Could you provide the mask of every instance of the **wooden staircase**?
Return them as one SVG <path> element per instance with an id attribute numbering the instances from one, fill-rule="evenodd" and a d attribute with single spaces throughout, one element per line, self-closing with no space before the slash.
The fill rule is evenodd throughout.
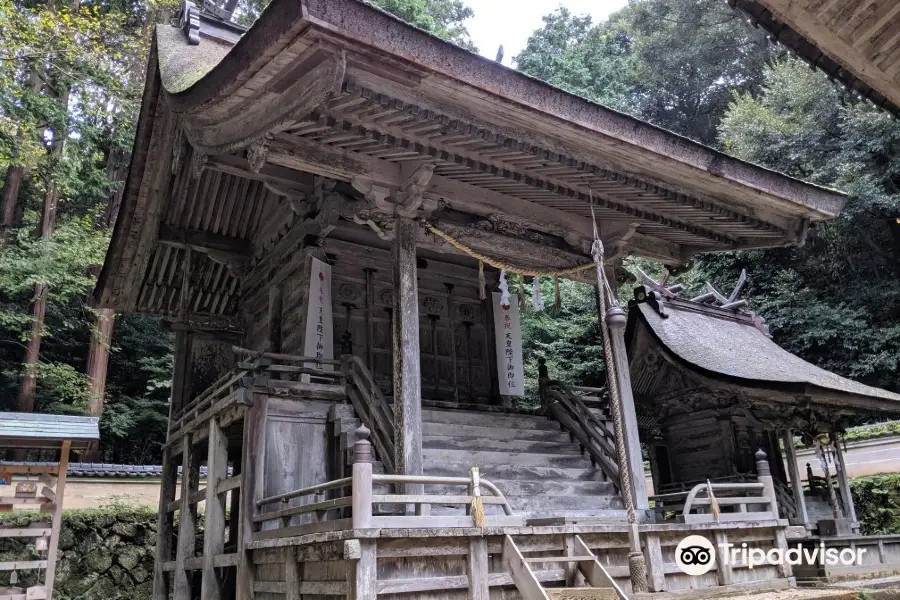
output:
<path id="1" fill-rule="evenodd" d="M 616 584 L 604 567 L 579 536 L 575 535 L 574 555 L 570 556 L 563 555 L 555 557 L 524 557 L 510 535 L 505 537 L 503 549 L 503 563 L 510 574 L 516 587 L 524 600 L 627 600 L 627 596 Z M 580 576 L 575 579 L 582 579 L 586 585 L 582 587 L 544 588 L 531 565 L 549 563 L 575 565 Z"/>
<path id="2" fill-rule="evenodd" d="M 467 474 L 472 466 L 478 466 L 483 476 L 493 481 L 504 494 L 516 513 L 531 519 L 559 518 L 598 521 L 621 521 L 625 516 L 621 499 L 614 485 L 568 433 L 562 430 L 558 422 L 546 416 L 466 410 L 426 408 L 422 410 L 423 430 L 424 471 L 426 475 L 458 476 Z M 459 507 L 447 508 L 459 512 Z M 498 507 L 486 507 L 496 511 Z"/>

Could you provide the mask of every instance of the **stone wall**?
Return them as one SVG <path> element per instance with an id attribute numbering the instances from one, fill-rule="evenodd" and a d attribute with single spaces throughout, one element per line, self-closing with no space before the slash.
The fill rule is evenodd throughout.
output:
<path id="1" fill-rule="evenodd" d="M 157 517 L 155 511 L 119 506 L 110 506 L 101 509 L 65 511 L 60 539 L 60 551 L 55 599 L 62 600 L 148 600 L 151 596 Z M 0 561 L 39 559 L 31 539 L 0 539 Z M 0 514 L 0 528 L 26 527 L 32 523 L 49 522 L 49 515 L 29 514 Z M 43 572 L 19 571 L 17 586 L 24 587 L 36 584 Z M 1 573 L 0 586 L 8 584 L 10 573 Z"/>

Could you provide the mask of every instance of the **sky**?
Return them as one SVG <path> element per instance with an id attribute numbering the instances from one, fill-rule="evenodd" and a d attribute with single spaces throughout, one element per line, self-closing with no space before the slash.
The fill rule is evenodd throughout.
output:
<path id="1" fill-rule="evenodd" d="M 466 22 L 467 29 L 482 55 L 494 60 L 500 45 L 504 44 L 504 55 L 503 64 L 510 66 L 512 58 L 521 52 L 531 34 L 543 26 L 542 17 L 552 12 L 559 6 L 564 6 L 577 15 L 589 13 L 595 22 L 605 20 L 608 15 L 627 5 L 627 0 L 463 0 L 474 12 L 474 17 Z"/>

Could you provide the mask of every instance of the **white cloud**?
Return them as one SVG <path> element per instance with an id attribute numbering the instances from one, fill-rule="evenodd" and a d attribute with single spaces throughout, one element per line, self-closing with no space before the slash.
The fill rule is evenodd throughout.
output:
<path id="1" fill-rule="evenodd" d="M 465 22 L 475 44 L 483 56 L 494 59 L 500 44 L 504 45 L 504 64 L 510 65 L 512 58 L 521 52 L 532 33 L 543 26 L 542 17 L 552 12 L 559 6 L 563 6 L 576 14 L 590 14 L 596 22 L 604 20 L 613 12 L 627 5 L 627 0 L 562 0 L 557 3 L 543 0 L 464 0 L 474 11 L 474 17 Z"/>

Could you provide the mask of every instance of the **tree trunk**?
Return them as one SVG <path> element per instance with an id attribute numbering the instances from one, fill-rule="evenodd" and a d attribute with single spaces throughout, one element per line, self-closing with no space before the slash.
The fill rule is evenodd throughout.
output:
<path id="1" fill-rule="evenodd" d="M 33 412 L 34 406 L 37 371 L 40 354 L 41 337 L 44 324 L 48 287 L 38 282 L 34 287 L 33 319 L 30 338 L 26 350 L 23 368 L 23 374 L 16 406 L 16 410 L 20 412 Z M 51 237 L 55 228 L 58 193 L 55 183 L 51 183 L 45 194 L 41 224 L 39 234 L 43 240 Z"/>
<path id="2" fill-rule="evenodd" d="M 2 200 L 2 204 L 0 204 L 0 245 L 5 244 L 8 238 L 15 221 L 16 207 L 18 202 L 19 192 L 25 171 L 24 167 L 9 165 L 3 187 Z"/>
<path id="3" fill-rule="evenodd" d="M 115 314 L 112 309 L 98 309 L 96 313 L 95 329 L 92 333 L 87 364 L 87 373 L 89 380 L 89 395 L 88 414 L 94 417 L 101 418 L 104 406 L 109 354 L 109 348 L 111 343 Z M 81 460 L 87 462 L 97 462 L 100 455 L 99 441 L 93 441 L 83 455 Z"/>

